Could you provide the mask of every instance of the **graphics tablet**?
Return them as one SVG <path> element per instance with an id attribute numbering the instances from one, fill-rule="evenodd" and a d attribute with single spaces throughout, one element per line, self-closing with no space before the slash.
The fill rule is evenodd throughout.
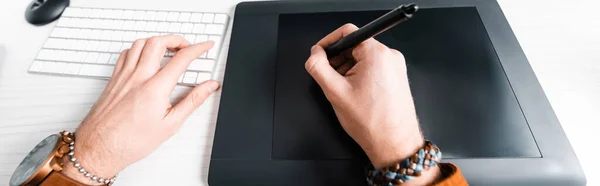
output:
<path id="1" fill-rule="evenodd" d="M 408 67 L 408 73 L 419 120 L 425 137 L 434 142 L 442 149 L 444 161 L 457 164 L 471 185 L 585 185 L 585 178 L 574 153 L 554 113 L 498 4 L 494 1 L 455 0 L 451 1 L 424 0 L 417 2 L 420 8 L 413 18 L 377 36 L 380 42 L 403 53 Z M 346 23 L 353 23 L 360 27 L 401 4 L 412 3 L 409 1 L 366 2 L 256 2 L 240 3 L 236 9 L 210 166 L 209 181 L 210 186 L 238 185 L 366 185 L 364 170 L 369 161 L 358 145 L 343 131 L 329 103 L 318 86 L 304 68 L 310 47 L 327 34 Z"/>

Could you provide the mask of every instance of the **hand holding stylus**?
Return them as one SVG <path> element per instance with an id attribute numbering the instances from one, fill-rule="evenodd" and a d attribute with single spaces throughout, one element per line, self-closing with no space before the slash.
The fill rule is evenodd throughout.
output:
<path id="1" fill-rule="evenodd" d="M 321 87 L 325 95 L 330 102 L 343 128 L 361 147 L 366 153 L 376 168 L 387 166 L 410 156 L 423 145 L 423 137 L 420 130 L 408 81 L 405 60 L 402 54 L 398 51 L 390 48 L 372 38 L 366 40 L 350 50 L 343 52 L 338 56 L 328 59 L 327 55 L 323 48 L 358 29 L 355 25 L 346 24 L 328 35 L 311 48 L 311 55 L 305 64 L 305 68 Z M 436 167 L 425 172 L 419 179 L 406 184 L 427 185 L 433 181 L 440 170 Z"/>

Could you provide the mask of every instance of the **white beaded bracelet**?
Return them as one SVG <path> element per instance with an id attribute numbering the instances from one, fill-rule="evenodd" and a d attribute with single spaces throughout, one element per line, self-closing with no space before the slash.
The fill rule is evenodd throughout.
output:
<path id="1" fill-rule="evenodd" d="M 70 156 L 70 160 L 73 164 L 74 167 L 78 169 L 80 173 L 81 173 L 86 177 L 90 178 L 92 181 L 96 181 L 99 183 L 103 183 L 108 185 L 112 185 L 115 182 L 117 175 L 116 175 L 112 178 L 111 179 L 101 178 L 88 172 L 77 162 L 75 157 L 74 156 L 75 152 L 75 148 L 74 146 L 75 142 L 74 141 L 70 143 L 69 144 L 69 148 L 70 150 L 68 154 Z"/>

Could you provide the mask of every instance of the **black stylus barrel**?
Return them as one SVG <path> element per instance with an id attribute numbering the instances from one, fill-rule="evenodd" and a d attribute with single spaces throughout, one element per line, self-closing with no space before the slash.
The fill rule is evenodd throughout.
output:
<path id="1" fill-rule="evenodd" d="M 401 5 L 400 7 L 396 8 L 366 25 L 342 38 L 334 43 L 324 48 L 328 58 L 334 57 L 338 55 L 342 52 L 346 50 L 354 47 L 366 40 L 377 35 L 402 22 L 407 20 L 412 17 L 412 13 L 416 12 L 418 10 L 418 6 L 414 4 L 407 5 Z"/>

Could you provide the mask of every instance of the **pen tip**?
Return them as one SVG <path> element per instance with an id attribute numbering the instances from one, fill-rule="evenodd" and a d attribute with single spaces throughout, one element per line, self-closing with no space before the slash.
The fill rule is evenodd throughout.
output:
<path id="1" fill-rule="evenodd" d="M 417 11 L 419 8 L 416 4 L 412 3 L 413 4 L 406 5 L 405 10 L 404 10 L 407 14 L 411 14 Z"/>

